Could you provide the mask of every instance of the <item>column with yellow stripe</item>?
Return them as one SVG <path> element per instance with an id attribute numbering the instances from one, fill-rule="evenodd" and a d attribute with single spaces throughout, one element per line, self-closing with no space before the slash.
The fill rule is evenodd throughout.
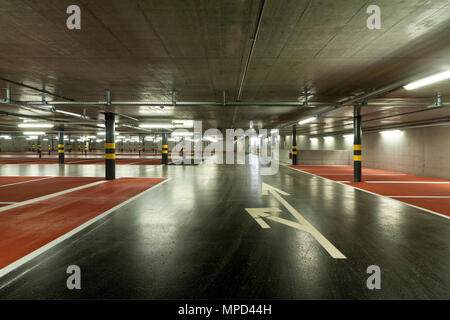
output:
<path id="1" fill-rule="evenodd" d="M 64 148 L 64 130 L 62 129 L 61 128 L 58 134 L 59 135 L 58 140 L 58 152 L 59 164 L 64 164 L 65 159 Z"/>
<path id="2" fill-rule="evenodd" d="M 42 150 L 41 139 L 42 138 L 38 137 L 37 150 L 39 158 L 42 158 Z"/>
<path id="3" fill-rule="evenodd" d="M 115 168 L 116 160 L 115 162 L 116 157 L 115 150 L 115 113 L 105 113 L 105 131 L 106 129 L 105 138 L 105 176 L 106 180 L 115 180 Z"/>
<path id="4" fill-rule="evenodd" d="M 167 165 L 168 163 L 168 134 L 167 132 L 163 132 L 162 135 L 162 164 Z"/>
<path id="5" fill-rule="evenodd" d="M 295 124 L 293 128 L 292 141 L 292 163 L 293 165 L 297 165 L 297 154 L 296 137 L 296 129 Z"/>
<path id="6" fill-rule="evenodd" d="M 361 116 L 361 106 L 354 106 L 354 144 L 353 153 L 354 175 L 354 182 L 362 182 L 362 139 Z"/>

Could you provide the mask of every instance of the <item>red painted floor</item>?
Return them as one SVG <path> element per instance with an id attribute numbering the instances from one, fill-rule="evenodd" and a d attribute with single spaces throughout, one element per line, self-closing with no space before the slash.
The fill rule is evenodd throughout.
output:
<path id="1" fill-rule="evenodd" d="M 0 212 L 0 269 L 36 250 L 95 217 L 131 198 L 164 181 L 166 178 L 122 178 L 107 182 L 45 200 Z M 78 182 L 72 181 L 72 183 L 91 183 L 95 178 L 78 178 Z M 17 196 L 13 194 L 11 190 L 7 190 L 11 199 L 18 200 Z M 47 186 L 47 195 L 55 189 L 50 190 L 51 186 Z M 57 179 L 59 184 L 63 183 L 63 179 Z M 22 188 L 28 184 L 22 184 Z M 49 179 L 46 184 L 50 185 Z"/>
<path id="2" fill-rule="evenodd" d="M 441 179 L 376 169 L 362 168 L 362 178 L 363 182 L 357 183 L 353 183 L 353 166 L 318 166 L 290 165 L 292 168 L 328 179 L 344 183 L 351 186 L 375 193 L 384 196 L 390 197 L 397 200 L 450 217 L 450 180 Z"/>
<path id="3" fill-rule="evenodd" d="M 11 185 L 6 185 L 0 186 L 0 202 L 20 202 L 44 196 L 50 194 L 77 187 L 98 181 L 104 180 L 103 178 L 91 177 L 34 177 L 32 178 L 28 177 L 26 178 L 31 179 L 26 182 L 22 181 L 24 177 L 0 177 L 0 184 L 3 180 L 7 181 L 11 181 L 15 179 L 19 182 L 24 182 Z"/>

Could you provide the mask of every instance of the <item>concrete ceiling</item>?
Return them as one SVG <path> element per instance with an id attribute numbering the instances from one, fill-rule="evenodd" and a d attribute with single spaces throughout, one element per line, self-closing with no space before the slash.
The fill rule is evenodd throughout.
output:
<path id="1" fill-rule="evenodd" d="M 90 121 L 18 104 L 0 106 L 0 132 L 17 131 L 18 116 L 39 117 L 65 124 L 68 131 L 90 132 L 103 118 L 103 112 L 107 109 L 141 121 L 120 117 L 120 123 L 136 126 L 141 123 L 158 119 L 202 119 L 204 128 L 247 128 L 252 120 L 257 127 L 277 128 L 325 109 L 326 104 L 318 109 L 279 105 L 263 106 L 257 102 L 299 102 L 300 92 L 306 88 L 313 94 L 311 101 L 332 103 L 409 78 L 416 78 L 450 69 L 450 0 L 383 0 L 379 1 L 351 0 L 266 0 L 261 16 L 258 35 L 249 60 L 253 35 L 257 27 L 262 0 L 221 1 L 119 0 L 72 1 L 56 0 L 3 0 L 0 4 L 0 82 L 1 88 L 11 88 L 13 101 L 41 101 L 41 93 L 33 88 L 47 91 L 47 101 L 105 101 L 106 91 L 110 89 L 113 101 L 156 101 L 171 102 L 171 91 L 176 90 L 176 100 L 183 102 L 221 102 L 223 89 L 228 102 L 235 102 L 243 79 L 241 102 L 256 102 L 250 106 L 209 105 L 193 106 L 169 106 L 81 105 L 61 106 L 57 109 L 80 114 L 85 107 Z M 433 101 L 436 90 L 442 91 L 444 103 L 450 100 L 450 84 L 448 80 L 413 92 L 400 89 L 376 98 L 385 105 L 365 107 L 363 114 L 364 125 L 374 127 L 396 123 L 425 121 L 450 117 L 449 109 L 420 111 Z M 352 108 L 348 107 L 319 119 L 316 123 L 297 127 L 302 133 L 311 134 L 348 130 L 351 126 Z M 66 8 L 73 3 L 79 5 L 82 13 L 82 30 L 66 29 Z M 366 9 L 371 3 L 381 7 L 382 30 L 369 30 L 366 26 Z M 407 103 L 401 107 L 390 105 L 393 100 Z M 135 128 L 123 127 L 121 131 L 137 132 Z M 424 105 L 407 104 L 418 100 Z M 0 97 L 4 99 L 4 89 Z"/>

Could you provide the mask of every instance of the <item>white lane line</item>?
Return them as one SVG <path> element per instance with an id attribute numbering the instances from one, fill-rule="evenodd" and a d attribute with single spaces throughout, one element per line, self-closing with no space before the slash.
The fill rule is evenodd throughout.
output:
<path id="1" fill-rule="evenodd" d="M 96 185 L 101 184 L 106 182 L 106 180 L 101 180 L 103 181 L 99 181 L 92 183 L 69 189 L 58 192 L 51 194 L 19 202 L 3 207 L 0 208 L 0 212 L 1 212 L 15 208 L 34 203 L 40 201 L 45 200 L 72 192 L 80 190 L 91 187 Z"/>
<path id="2" fill-rule="evenodd" d="M 385 197 L 398 198 L 419 198 L 428 199 L 426 198 L 435 199 L 450 199 L 450 196 L 387 196 Z"/>
<path id="3" fill-rule="evenodd" d="M 153 186 L 131 198 L 104 212 L 79 226 L 65 234 L 41 247 L 23 257 L 0 270 L 0 278 L 29 261 L 36 257 L 60 243 L 86 228 L 97 221 L 105 217 L 118 209 L 122 207 L 130 202 L 135 200 L 146 193 L 159 187 L 170 180 L 168 177 L 167 179 Z"/>
<path id="4" fill-rule="evenodd" d="M 12 183 L 4 185 L 0 185 L 0 188 L 9 186 L 21 184 L 44 180 L 53 178 L 55 177 L 46 177 L 44 178 L 36 179 L 23 181 L 14 183 Z"/>
<path id="5" fill-rule="evenodd" d="M 137 162 L 128 163 L 128 165 L 132 165 L 138 163 L 144 162 L 152 159 L 144 159 L 146 160 L 135 161 Z"/>
<path id="6" fill-rule="evenodd" d="M 401 174 L 368 174 L 364 173 L 362 174 L 363 178 L 365 176 L 398 176 L 403 175 Z M 336 174 L 330 173 L 331 174 L 325 173 L 317 173 L 317 175 L 326 176 L 340 175 L 349 176 L 353 176 L 353 173 L 349 174 L 343 174 L 345 173 L 340 174 Z M 406 174 L 402 174 L 404 175 L 406 175 Z"/>
<path id="7" fill-rule="evenodd" d="M 325 180 L 334 182 L 342 185 L 348 187 L 362 191 L 382 198 L 386 198 L 388 197 L 372 192 L 353 186 L 323 177 L 314 174 L 298 169 L 291 167 L 288 165 L 283 165 L 286 167 L 295 171 L 299 171 L 299 172 L 323 179 Z M 440 213 L 427 209 L 417 206 L 392 198 L 387 198 L 393 201 L 396 201 L 408 206 L 439 216 L 443 218 L 448 219 L 450 220 L 450 217 Z"/>
<path id="8" fill-rule="evenodd" d="M 365 181 L 363 182 L 370 183 L 402 183 L 419 184 L 450 184 L 450 181 L 434 182 L 436 181 Z"/>
<path id="9" fill-rule="evenodd" d="M 67 161 L 67 164 L 71 164 L 83 162 L 90 161 L 96 161 L 99 159 L 82 159 L 84 160 L 74 161 Z"/>

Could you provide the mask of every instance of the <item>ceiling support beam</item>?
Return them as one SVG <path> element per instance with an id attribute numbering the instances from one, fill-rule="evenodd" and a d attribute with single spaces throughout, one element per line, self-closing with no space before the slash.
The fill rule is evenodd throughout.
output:
<path id="1" fill-rule="evenodd" d="M 251 39 L 252 41 L 251 45 L 247 59 L 242 76 L 236 99 L 236 101 L 240 101 L 242 96 L 243 89 L 245 82 L 248 69 L 250 65 L 254 50 L 257 38 L 258 38 L 263 13 L 265 6 L 265 0 L 261 0 L 257 19 L 256 26 L 254 33 Z"/>

